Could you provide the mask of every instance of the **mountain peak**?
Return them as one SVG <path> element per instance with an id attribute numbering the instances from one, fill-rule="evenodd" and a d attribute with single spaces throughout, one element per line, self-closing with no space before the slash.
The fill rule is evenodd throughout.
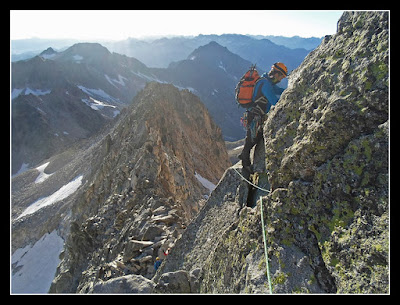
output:
<path id="1" fill-rule="evenodd" d="M 220 48 L 225 48 L 225 49 L 227 48 L 220 45 L 220 44 L 215 41 L 212 41 L 210 42 L 203 47 L 207 47 Z"/>
<path id="2" fill-rule="evenodd" d="M 199 47 L 192 52 L 189 56 L 188 58 L 190 58 L 194 56 L 200 56 L 205 54 L 209 54 L 211 53 L 215 56 L 216 51 L 218 53 L 216 54 L 221 54 L 229 52 L 230 54 L 230 52 L 227 48 L 222 46 L 216 42 L 214 41 L 212 41 L 207 44 Z"/>
<path id="3" fill-rule="evenodd" d="M 219 68 L 223 70 L 232 76 L 239 77 L 251 63 L 245 60 L 238 55 L 231 52 L 228 48 L 221 45 L 214 41 L 212 41 L 207 44 L 199 47 L 192 52 L 188 57 L 189 60 L 201 62 L 201 64 L 211 65 Z"/>
<path id="4" fill-rule="evenodd" d="M 92 60 L 98 60 L 102 61 L 111 55 L 110 51 L 105 47 L 98 43 L 78 43 L 73 45 L 63 52 L 59 59 L 63 61 L 69 61 L 71 60 L 77 62 L 84 61 L 89 58 Z"/>
<path id="5" fill-rule="evenodd" d="M 48 48 L 41 53 L 40 52 L 40 56 L 47 55 L 51 55 L 57 53 L 52 47 L 50 47 Z"/>
<path id="6" fill-rule="evenodd" d="M 85 51 L 87 50 L 100 52 L 109 53 L 110 53 L 107 48 L 103 46 L 99 43 L 90 43 L 86 42 L 84 43 L 77 43 L 71 46 L 69 49 Z"/>

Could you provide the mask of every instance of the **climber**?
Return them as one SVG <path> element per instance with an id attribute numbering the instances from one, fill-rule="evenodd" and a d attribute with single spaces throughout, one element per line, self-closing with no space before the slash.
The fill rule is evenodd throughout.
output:
<path id="1" fill-rule="evenodd" d="M 253 106 L 248 108 L 247 109 L 244 115 L 245 126 L 247 130 L 244 147 L 242 151 L 237 157 L 242 161 L 242 174 L 247 180 L 253 171 L 251 164 L 250 157 L 250 152 L 252 148 L 262 137 L 262 128 L 265 117 L 272 105 L 275 105 L 278 101 L 280 96 L 284 90 L 275 84 L 279 83 L 283 78 L 287 77 L 288 71 L 287 67 L 282 62 L 278 62 L 273 64 L 269 73 L 265 72 L 257 82 L 254 88 L 253 94 L 252 96 Z"/>
<path id="2" fill-rule="evenodd" d="M 163 252 L 164 256 L 168 256 L 168 255 L 170 252 L 171 248 L 169 247 L 165 252 L 163 249 Z"/>
<path id="3" fill-rule="evenodd" d="M 154 265 L 155 272 L 156 270 L 157 272 L 157 270 L 161 264 L 162 262 L 159 257 L 156 257 L 156 261 Z"/>

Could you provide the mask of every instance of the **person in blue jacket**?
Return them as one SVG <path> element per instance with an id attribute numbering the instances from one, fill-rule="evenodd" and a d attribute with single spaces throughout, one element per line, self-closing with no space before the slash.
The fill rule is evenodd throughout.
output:
<path id="1" fill-rule="evenodd" d="M 155 272 L 156 270 L 157 272 L 157 270 L 161 264 L 163 262 L 158 258 L 160 257 L 156 257 L 156 261 L 154 265 Z"/>
<path id="2" fill-rule="evenodd" d="M 288 71 L 287 67 L 282 63 L 278 62 L 273 64 L 269 73 L 265 72 L 257 82 L 253 92 L 252 102 L 253 100 L 253 106 L 247 109 L 245 115 L 246 126 L 247 130 L 244 147 L 238 158 L 242 160 L 242 165 L 243 169 L 242 173 L 246 179 L 248 179 L 253 170 L 251 166 L 250 155 L 251 148 L 262 138 L 262 126 L 266 113 L 268 113 L 271 108 L 271 106 L 276 104 L 284 90 L 275 84 L 279 83 L 283 78 L 287 77 Z"/>

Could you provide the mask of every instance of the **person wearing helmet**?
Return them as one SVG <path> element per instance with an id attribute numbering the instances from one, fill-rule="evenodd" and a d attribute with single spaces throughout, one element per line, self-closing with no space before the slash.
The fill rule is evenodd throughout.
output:
<path id="1" fill-rule="evenodd" d="M 288 71 L 287 67 L 282 63 L 278 62 L 273 64 L 269 72 L 265 72 L 257 82 L 253 92 L 252 101 L 254 102 L 254 106 L 247 109 L 245 115 L 246 126 L 247 132 L 244 147 L 238 158 L 242 160 L 242 173 L 245 178 L 248 179 L 253 170 L 251 166 L 250 156 L 250 152 L 253 146 L 261 139 L 263 122 L 272 105 L 275 105 L 278 101 L 284 89 L 280 88 L 276 84 L 280 82 L 283 78 L 287 77 Z"/>
<path id="2" fill-rule="evenodd" d="M 162 262 L 159 257 L 156 257 L 156 261 L 154 265 L 154 268 L 156 272 L 157 270 L 160 266 Z"/>

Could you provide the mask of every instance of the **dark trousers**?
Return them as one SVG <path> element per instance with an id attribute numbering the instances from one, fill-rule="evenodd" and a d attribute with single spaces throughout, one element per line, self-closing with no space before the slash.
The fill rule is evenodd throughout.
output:
<path id="1" fill-rule="evenodd" d="M 250 152 L 253 147 L 260 141 L 263 135 L 262 134 L 262 128 L 259 129 L 257 133 L 255 138 L 252 137 L 252 134 L 250 128 L 250 124 L 253 119 L 254 119 L 254 115 L 253 113 L 249 113 L 248 121 L 247 130 L 244 147 L 240 155 L 240 159 L 242 160 L 242 165 L 245 166 L 249 166 L 251 165 L 250 156 Z"/>
<path id="2" fill-rule="evenodd" d="M 256 145 L 258 141 L 260 141 L 262 137 L 262 133 L 261 131 L 259 132 L 258 133 L 255 139 L 253 139 L 251 135 L 251 132 L 248 128 L 246 135 L 244 147 L 242 151 L 241 156 L 243 166 L 249 166 L 251 165 L 250 156 L 251 149 Z"/>

